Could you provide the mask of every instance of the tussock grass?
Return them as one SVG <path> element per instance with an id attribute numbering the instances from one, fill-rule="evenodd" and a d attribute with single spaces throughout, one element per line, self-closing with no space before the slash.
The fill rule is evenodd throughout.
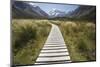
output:
<path id="1" fill-rule="evenodd" d="M 86 22 L 82 21 L 58 21 L 58 23 L 53 21 L 51 22 L 57 25 L 58 25 L 61 30 L 63 36 L 67 47 L 68 47 L 71 59 L 73 62 L 76 61 L 92 61 L 96 60 L 96 29 L 94 28 L 96 28 L 94 23 L 92 22 L 88 22 L 84 21 Z"/>
<path id="2" fill-rule="evenodd" d="M 81 21 L 67 21 L 61 20 L 63 21 L 59 20 L 39 20 L 33 19 L 35 20 L 30 19 L 24 20 L 26 19 L 16 19 L 12 20 L 12 42 L 13 50 L 14 60 L 14 64 L 34 64 L 46 40 L 51 28 L 51 24 L 48 22 L 50 22 L 59 26 L 60 29 L 64 38 L 67 48 L 68 47 L 71 59 L 73 62 L 76 61 L 92 61 L 96 60 L 96 36 L 95 36 L 96 34 L 95 23 L 91 22 Z"/>
<path id="3" fill-rule="evenodd" d="M 26 19 L 28 20 L 22 19 L 13 19 L 12 22 L 12 39 L 13 55 L 14 57 L 13 58 L 14 64 L 24 64 L 22 65 L 27 64 L 34 64 L 40 52 L 40 51 L 42 48 L 46 40 L 51 28 L 51 26 L 48 22 L 47 20 L 38 20 Z"/>

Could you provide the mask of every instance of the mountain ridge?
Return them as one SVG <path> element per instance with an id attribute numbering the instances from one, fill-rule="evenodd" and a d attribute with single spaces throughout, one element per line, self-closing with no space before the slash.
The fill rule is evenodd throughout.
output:
<path id="1" fill-rule="evenodd" d="M 49 15 L 45 12 L 38 6 L 35 7 L 25 2 L 17 2 L 19 1 L 15 2 L 12 4 L 12 17 L 15 18 L 47 18 L 48 16 Z"/>

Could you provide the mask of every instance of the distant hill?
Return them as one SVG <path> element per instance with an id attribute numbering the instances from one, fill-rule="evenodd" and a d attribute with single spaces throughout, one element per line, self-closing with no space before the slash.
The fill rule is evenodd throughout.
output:
<path id="1" fill-rule="evenodd" d="M 74 11 L 70 13 L 69 17 L 73 18 L 82 19 L 95 20 L 96 18 L 96 7 L 94 6 L 81 6 L 79 7 Z"/>
<path id="2" fill-rule="evenodd" d="M 79 7 L 72 11 L 70 11 L 66 14 L 67 13 L 57 10 L 51 11 L 50 13 L 51 19 L 62 20 L 63 18 L 63 20 L 67 19 L 76 20 L 81 20 L 94 21 L 95 23 L 96 19 L 96 7 L 95 6 L 91 6 L 81 5 Z"/>
<path id="3" fill-rule="evenodd" d="M 30 4 L 26 2 L 16 1 L 12 4 L 12 18 L 47 18 L 48 16 L 48 14 L 43 11 L 39 6 L 33 5 Z"/>
<path id="4" fill-rule="evenodd" d="M 42 18 L 45 19 L 43 18 L 53 19 L 57 19 L 58 20 L 63 18 L 64 19 L 75 19 L 82 20 L 80 19 L 85 20 L 83 19 L 87 20 L 91 20 L 96 21 L 96 8 L 97 7 L 93 6 L 79 5 L 79 7 L 72 11 L 70 11 L 67 13 L 63 11 L 56 9 L 54 10 L 50 9 L 52 10 L 48 13 L 50 14 L 48 14 L 39 7 L 40 6 L 29 4 L 29 2 L 18 1 L 14 1 L 12 5 L 12 18 L 30 18 L 28 19 L 33 18 L 37 18 L 35 19 L 40 18 L 38 19 Z"/>

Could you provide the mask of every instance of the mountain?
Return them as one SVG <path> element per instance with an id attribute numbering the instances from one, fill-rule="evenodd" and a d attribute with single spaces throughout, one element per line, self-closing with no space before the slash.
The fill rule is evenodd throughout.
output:
<path id="1" fill-rule="evenodd" d="M 60 17 L 65 17 L 66 15 L 66 13 L 62 11 L 55 9 L 53 11 L 52 9 L 49 13 L 49 15 L 51 18 Z"/>
<path id="2" fill-rule="evenodd" d="M 12 17 L 15 18 L 47 18 L 48 16 L 48 14 L 43 11 L 39 6 L 29 4 L 29 3 L 19 1 L 15 1 L 12 5 Z"/>
<path id="3" fill-rule="evenodd" d="M 70 13 L 69 17 L 74 18 L 79 18 L 90 19 L 91 21 L 91 19 L 95 20 L 96 18 L 96 7 L 94 6 L 80 6 L 74 11 L 70 12 Z"/>

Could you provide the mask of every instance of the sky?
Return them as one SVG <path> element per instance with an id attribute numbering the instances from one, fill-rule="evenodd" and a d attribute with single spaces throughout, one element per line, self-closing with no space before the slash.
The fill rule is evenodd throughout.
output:
<path id="1" fill-rule="evenodd" d="M 62 11 L 66 12 L 67 14 L 70 10 L 71 11 L 75 10 L 78 6 L 79 5 L 75 5 L 63 4 L 57 4 L 45 3 L 32 3 L 32 2 L 29 4 L 38 6 L 47 13 L 49 14 L 49 12 L 56 9 Z"/>

